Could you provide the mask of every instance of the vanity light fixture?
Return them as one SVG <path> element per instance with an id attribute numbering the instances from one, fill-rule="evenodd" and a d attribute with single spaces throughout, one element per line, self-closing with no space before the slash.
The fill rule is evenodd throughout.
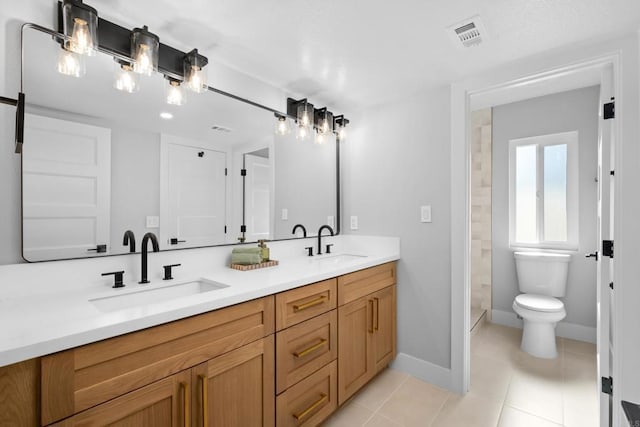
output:
<path id="1" fill-rule="evenodd" d="M 207 72 L 203 69 L 208 63 L 208 59 L 198 53 L 197 49 L 194 49 L 184 56 L 184 80 L 187 87 L 195 93 L 203 93 L 208 90 L 207 79 Z"/>
<path id="2" fill-rule="evenodd" d="M 347 135 L 346 128 L 349 123 L 349 120 L 344 117 L 344 115 L 334 116 L 334 126 L 335 132 L 337 136 L 340 141 L 344 141 L 345 140 Z"/>
<path id="3" fill-rule="evenodd" d="M 291 129 L 289 123 L 286 116 L 276 113 L 274 113 L 277 120 L 276 124 L 275 133 L 278 135 L 286 135 L 290 133 Z"/>
<path id="4" fill-rule="evenodd" d="M 158 36 L 148 31 L 148 27 L 146 25 L 141 28 L 135 28 L 131 33 L 131 55 L 134 61 L 133 69 L 136 73 L 141 74 L 149 75 L 158 70 L 159 46 L 160 45 Z"/>
<path id="5" fill-rule="evenodd" d="M 86 61 L 84 56 L 67 49 L 63 46 L 61 46 L 58 58 L 57 67 L 58 72 L 64 75 L 75 77 L 83 77 L 86 72 Z"/>
<path id="6" fill-rule="evenodd" d="M 80 55 L 86 55 L 91 56 L 95 55 L 98 44 L 98 15 L 96 9 L 84 4 L 81 0 L 64 0 L 62 4 L 62 32 L 66 37 L 63 43 L 63 47 L 67 50 Z"/>
<path id="7" fill-rule="evenodd" d="M 167 104 L 179 106 L 186 104 L 186 95 L 181 81 L 170 77 L 166 77 L 166 100 Z"/>
<path id="8" fill-rule="evenodd" d="M 139 89 L 139 75 L 135 73 L 132 64 L 122 60 L 116 60 L 116 69 L 114 83 L 114 88 L 121 91 L 129 93 L 137 92 Z"/>

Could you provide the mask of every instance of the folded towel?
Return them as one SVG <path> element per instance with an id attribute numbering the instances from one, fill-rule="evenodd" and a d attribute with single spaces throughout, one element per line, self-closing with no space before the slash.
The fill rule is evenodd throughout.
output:
<path id="1" fill-rule="evenodd" d="M 262 258 L 259 253 L 255 254 L 251 253 L 232 253 L 231 258 L 231 263 L 234 264 L 247 265 L 258 264 L 262 262 Z"/>
<path id="2" fill-rule="evenodd" d="M 247 254 L 261 254 L 261 252 L 262 248 L 258 247 L 245 247 L 243 248 L 235 248 L 232 250 L 232 254 L 236 254 L 240 253 Z"/>

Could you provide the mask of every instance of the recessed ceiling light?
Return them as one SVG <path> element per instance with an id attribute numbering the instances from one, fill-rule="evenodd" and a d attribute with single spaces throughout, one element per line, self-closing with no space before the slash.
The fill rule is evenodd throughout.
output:
<path id="1" fill-rule="evenodd" d="M 173 118 L 173 114 L 169 112 L 161 112 L 160 115 L 161 118 L 167 120 L 171 119 Z"/>

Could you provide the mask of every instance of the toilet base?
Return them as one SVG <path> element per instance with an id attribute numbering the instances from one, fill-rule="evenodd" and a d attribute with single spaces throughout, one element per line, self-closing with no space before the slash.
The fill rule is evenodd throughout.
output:
<path id="1" fill-rule="evenodd" d="M 521 349 L 531 355 L 539 358 L 552 359 L 556 358 L 558 354 L 556 345 L 555 328 L 556 323 L 542 322 L 536 322 L 525 320 L 524 323 L 522 340 L 521 345 Z"/>

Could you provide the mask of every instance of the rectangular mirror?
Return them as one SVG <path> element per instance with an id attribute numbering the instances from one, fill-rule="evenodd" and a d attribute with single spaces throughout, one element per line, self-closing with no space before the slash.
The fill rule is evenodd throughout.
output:
<path id="1" fill-rule="evenodd" d="M 121 67 L 111 56 L 102 53 L 86 58 L 86 73 L 81 79 L 60 74 L 56 69 L 60 47 L 49 34 L 28 28 L 24 35 L 24 90 L 26 97 L 25 136 L 22 156 L 23 232 L 23 256 L 28 262 L 122 254 L 130 251 L 130 246 L 122 244 L 126 230 L 133 231 L 138 244 L 146 232 L 156 233 L 162 250 L 238 243 L 242 237 L 248 242 L 264 239 L 273 240 L 293 238 L 293 225 L 303 224 L 312 236 L 321 225 L 337 221 L 337 146 L 334 136 L 320 146 L 311 140 L 298 141 L 293 133 L 281 137 L 274 134 L 276 121 L 273 112 L 213 91 L 197 94 L 186 91 L 187 103 L 180 106 L 166 104 L 167 80 L 160 74 L 139 77 L 139 88 L 134 94 L 116 90 L 115 76 Z"/>

